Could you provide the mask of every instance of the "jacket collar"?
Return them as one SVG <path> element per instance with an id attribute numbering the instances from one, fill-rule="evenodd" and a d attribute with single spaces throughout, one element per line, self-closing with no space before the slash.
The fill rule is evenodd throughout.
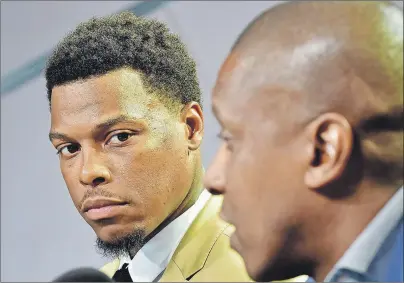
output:
<path id="1" fill-rule="evenodd" d="M 160 281 L 163 282 L 184 281 L 188 279 L 203 268 L 210 252 L 217 239 L 220 235 L 229 225 L 219 219 L 218 214 L 222 201 L 222 197 L 216 196 L 212 196 L 190 226 L 173 255 Z M 120 263 L 119 259 L 116 259 L 100 269 L 103 273 L 112 278 L 116 271 L 119 269 Z"/>
<path id="2" fill-rule="evenodd" d="M 217 239 L 220 235 L 229 225 L 219 219 L 217 215 L 222 202 L 222 197 L 212 196 L 190 227 L 180 243 L 168 265 L 160 281 L 167 281 L 188 280 L 193 275 L 203 268 L 209 254 Z"/>

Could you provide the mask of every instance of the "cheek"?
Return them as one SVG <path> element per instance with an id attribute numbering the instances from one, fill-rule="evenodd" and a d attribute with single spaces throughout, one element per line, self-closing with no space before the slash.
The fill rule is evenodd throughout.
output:
<path id="1" fill-rule="evenodd" d="M 228 161 L 228 169 L 227 184 L 228 190 L 227 195 L 230 200 L 228 205 L 234 215 L 235 219 L 233 221 L 241 227 L 246 227 L 243 229 L 246 237 L 255 237 L 260 234 L 258 230 L 262 227 L 261 223 L 265 219 L 261 219 L 262 213 L 267 207 L 268 203 L 266 199 L 265 184 L 266 182 L 265 177 L 267 173 L 266 167 L 260 165 L 260 153 L 252 150 L 252 148 L 247 146 L 233 153 L 232 159 Z"/>
<path id="2" fill-rule="evenodd" d="M 113 181 L 114 185 L 121 187 L 126 187 L 127 193 L 130 192 L 139 196 L 155 195 L 159 191 L 164 189 L 158 185 L 168 181 L 165 176 L 168 172 L 171 169 L 166 167 L 169 162 L 166 151 L 159 149 L 146 149 L 138 150 L 135 149 L 127 151 L 123 155 L 122 153 L 110 155 L 109 160 L 110 164 L 113 164 L 111 171 L 114 180 Z"/>
<path id="3" fill-rule="evenodd" d="M 171 140 L 165 140 L 162 144 L 158 144 L 152 147 L 146 146 L 138 149 L 134 148 L 124 154 L 116 154 L 110 157 L 110 164 L 114 164 L 113 168 L 114 184 L 119 187 L 136 202 L 144 209 L 144 213 L 148 215 L 152 218 L 157 217 L 163 217 L 172 212 L 173 208 L 176 208 L 185 196 L 190 186 L 190 181 L 187 163 L 187 152 L 180 146 L 175 146 L 175 142 Z"/>
<path id="4" fill-rule="evenodd" d="M 287 195 L 293 192 L 289 189 L 294 186 L 290 181 L 293 173 L 289 171 L 290 165 L 281 150 L 276 149 L 274 146 L 272 150 L 266 145 L 260 145 L 253 141 L 247 142 L 234 153 L 233 152 L 232 160 L 228 163 L 227 190 L 228 203 L 225 204 L 231 212 L 233 218 L 231 220 L 236 224 L 241 236 L 252 245 L 263 245 L 269 231 L 280 229 L 284 221 L 285 211 L 290 204 L 290 197 Z"/>
<path id="5" fill-rule="evenodd" d="M 282 213 L 287 200 L 281 191 L 282 187 L 278 179 L 280 173 L 277 168 L 278 164 L 274 161 L 280 158 L 275 152 L 265 152 L 255 143 L 250 146 L 246 145 L 233 154 L 232 159 L 228 162 L 227 190 L 223 206 L 223 211 L 227 210 L 229 220 L 236 226 L 235 241 L 235 247 L 244 258 L 248 269 L 253 274 L 257 274 L 265 264 L 267 260 L 268 254 L 275 255 L 279 249 L 280 244 L 282 237 L 283 224 L 285 223 Z"/>

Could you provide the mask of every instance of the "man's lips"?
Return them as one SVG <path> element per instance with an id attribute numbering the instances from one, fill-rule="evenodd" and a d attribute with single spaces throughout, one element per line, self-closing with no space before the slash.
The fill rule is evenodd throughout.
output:
<path id="1" fill-rule="evenodd" d="M 127 203 L 120 200 L 115 199 L 103 198 L 92 198 L 86 200 L 83 204 L 81 211 L 85 213 L 88 218 L 92 220 L 97 220 L 109 218 L 113 217 L 119 214 L 120 210 L 126 207 Z"/>

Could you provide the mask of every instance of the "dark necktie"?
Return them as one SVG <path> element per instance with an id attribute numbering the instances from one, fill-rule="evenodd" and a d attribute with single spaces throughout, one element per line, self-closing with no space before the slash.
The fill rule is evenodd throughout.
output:
<path id="1" fill-rule="evenodd" d="M 133 282 L 129 273 L 128 268 L 128 264 L 126 263 L 124 264 L 123 264 L 122 268 L 117 271 L 114 275 L 112 279 L 117 282 Z"/>

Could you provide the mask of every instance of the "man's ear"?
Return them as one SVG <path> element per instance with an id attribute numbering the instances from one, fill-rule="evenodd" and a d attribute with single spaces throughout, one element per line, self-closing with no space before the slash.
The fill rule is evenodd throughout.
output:
<path id="1" fill-rule="evenodd" d="M 204 126 L 203 113 L 200 105 L 196 102 L 190 102 L 183 107 L 181 113 L 181 121 L 185 123 L 186 127 L 186 134 L 188 141 L 188 146 L 189 150 L 195 150 L 199 148 L 201 144 L 204 132 Z"/>
<path id="2" fill-rule="evenodd" d="M 314 120 L 309 127 L 311 159 L 311 163 L 305 175 L 305 182 L 308 187 L 312 189 L 319 189 L 336 180 L 343 174 L 352 154 L 354 138 L 353 131 L 351 126 L 344 116 L 336 113 L 326 113 Z"/>

